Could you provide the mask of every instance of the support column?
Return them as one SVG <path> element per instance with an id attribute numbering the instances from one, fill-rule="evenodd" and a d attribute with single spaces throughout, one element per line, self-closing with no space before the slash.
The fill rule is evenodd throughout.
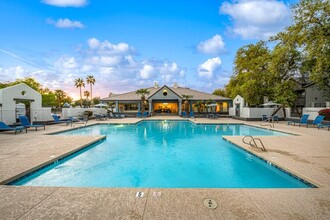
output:
<path id="1" fill-rule="evenodd" d="M 138 112 L 141 112 L 141 102 L 138 102 Z"/>
<path id="2" fill-rule="evenodd" d="M 119 112 L 119 102 L 117 100 L 115 103 L 115 112 Z"/>
<path id="3" fill-rule="evenodd" d="M 152 115 L 153 110 L 152 107 L 153 102 L 152 104 L 152 99 L 148 100 L 149 102 L 149 115 Z"/>
<path id="4" fill-rule="evenodd" d="M 179 116 L 183 115 L 182 114 L 182 101 L 180 98 L 178 101 L 179 106 L 178 109 Z"/>

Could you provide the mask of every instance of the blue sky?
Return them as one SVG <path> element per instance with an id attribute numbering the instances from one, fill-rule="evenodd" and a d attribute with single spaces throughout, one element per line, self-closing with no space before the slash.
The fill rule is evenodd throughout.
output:
<path id="1" fill-rule="evenodd" d="M 236 51 L 240 47 L 269 37 L 290 24 L 290 5 L 297 1 L 255 0 L 217 1 L 213 0 L 156 0 L 22 0 L 18 1 L 2 0 L 0 4 L 0 81 L 13 81 L 18 78 L 32 76 L 44 86 L 53 89 L 62 89 L 74 98 L 78 98 L 78 89 L 74 88 L 74 80 L 79 77 L 84 79 L 88 75 L 94 75 L 96 82 L 94 88 L 94 96 L 106 97 L 110 92 L 119 93 L 152 86 L 156 81 L 159 85 L 179 83 L 178 85 L 212 93 L 216 88 L 223 88 L 232 74 L 233 63 Z M 86 85 L 85 91 L 90 88 Z"/>

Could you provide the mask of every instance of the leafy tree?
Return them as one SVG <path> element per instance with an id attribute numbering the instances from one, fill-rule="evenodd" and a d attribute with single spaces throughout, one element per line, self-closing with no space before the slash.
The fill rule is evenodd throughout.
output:
<path id="1" fill-rule="evenodd" d="M 56 105 L 56 99 L 55 94 L 51 91 L 47 92 L 43 92 L 42 95 L 42 106 L 47 107 L 52 107 Z"/>
<path id="2" fill-rule="evenodd" d="M 92 99 L 92 103 L 95 104 L 99 104 L 100 102 L 100 97 L 95 97 Z"/>
<path id="3" fill-rule="evenodd" d="M 288 32 L 293 31 L 298 36 L 299 42 L 302 52 L 311 65 L 311 72 L 310 79 L 318 85 L 330 99 L 330 2 L 326 0 L 302 0 L 293 7 L 293 19 L 294 23 L 291 28 L 286 31 Z"/>
<path id="4" fill-rule="evenodd" d="M 90 86 L 90 91 L 91 101 L 91 105 L 93 105 L 93 97 L 92 93 L 93 95 L 92 91 L 92 87 L 95 83 L 96 80 L 95 80 L 94 76 L 90 75 L 88 75 L 86 79 L 87 84 L 91 85 Z"/>
<path id="5" fill-rule="evenodd" d="M 262 103 L 264 96 L 269 96 L 272 92 L 269 86 L 273 84 L 270 80 L 270 74 L 268 69 L 271 59 L 271 53 L 263 40 L 255 44 L 252 44 L 239 48 L 236 54 L 234 65 L 234 74 L 225 88 L 226 93 L 229 97 L 233 99 L 237 94 L 243 96 L 249 105 L 258 105 Z"/>
<path id="6" fill-rule="evenodd" d="M 136 91 L 137 96 L 138 94 L 141 98 L 141 106 L 142 116 L 144 113 L 145 109 L 146 95 L 149 95 L 150 93 L 150 91 L 148 89 L 142 88 Z"/>
<path id="7" fill-rule="evenodd" d="M 80 92 L 80 104 L 81 108 L 83 104 L 82 97 L 82 88 L 80 87 L 85 87 L 85 84 L 83 79 L 81 78 L 77 78 L 75 81 L 75 87 L 81 89 L 79 90 Z"/>
<path id="8" fill-rule="evenodd" d="M 216 95 L 226 97 L 226 90 L 224 89 L 217 89 L 211 94 Z"/>

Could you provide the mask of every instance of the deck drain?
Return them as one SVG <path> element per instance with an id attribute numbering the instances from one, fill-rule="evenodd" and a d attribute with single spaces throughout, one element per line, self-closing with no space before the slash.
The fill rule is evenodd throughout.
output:
<path id="1" fill-rule="evenodd" d="M 140 198 L 144 197 L 144 192 L 137 192 L 136 195 L 137 198 Z"/>
<path id="2" fill-rule="evenodd" d="M 217 202 L 215 200 L 211 199 L 204 199 L 203 201 L 203 205 L 208 208 L 210 209 L 214 209 L 217 208 Z"/>

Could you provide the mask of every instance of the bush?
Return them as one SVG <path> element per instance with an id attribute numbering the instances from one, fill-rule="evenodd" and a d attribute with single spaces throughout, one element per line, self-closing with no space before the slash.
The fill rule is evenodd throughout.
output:
<path id="1" fill-rule="evenodd" d="M 330 109 L 323 109 L 318 112 L 319 114 L 320 115 L 325 116 L 324 120 L 330 121 Z"/>
<path id="2" fill-rule="evenodd" d="M 93 115 L 93 111 L 84 111 L 83 115 L 84 114 L 85 115 L 92 116 Z"/>

